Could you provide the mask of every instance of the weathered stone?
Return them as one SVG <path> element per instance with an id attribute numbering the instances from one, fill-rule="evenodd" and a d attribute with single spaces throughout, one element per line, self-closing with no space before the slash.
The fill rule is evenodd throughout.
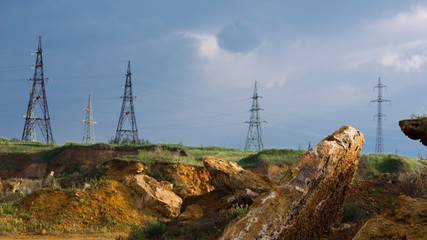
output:
<path id="1" fill-rule="evenodd" d="M 401 129 L 402 132 L 411 139 L 414 140 L 420 140 L 420 141 L 423 145 L 427 146 L 427 118 L 422 118 L 420 119 L 408 119 L 399 121 L 399 125 Z"/>
<path id="2" fill-rule="evenodd" d="M 180 212 L 180 208 L 182 203 L 182 199 L 172 191 L 167 189 L 161 184 L 154 179 L 146 175 L 139 174 L 134 176 L 130 183 L 131 188 L 141 197 L 138 203 L 140 209 L 147 209 L 147 207 L 159 213 L 165 217 L 169 218 L 178 216 Z"/>
<path id="3" fill-rule="evenodd" d="M 394 207 L 394 211 L 390 213 L 385 213 L 372 218 L 366 222 L 353 239 L 354 240 L 375 239 L 379 240 L 394 239 L 409 239 L 413 240 L 420 239 L 426 239 L 427 233 L 427 199 L 419 199 L 411 198 L 407 196 L 401 195 L 395 201 L 393 205 Z"/>
<path id="4" fill-rule="evenodd" d="M 224 231 L 221 239 L 312 239 L 319 236 L 330 228 L 330 226 L 336 219 L 342 210 L 346 193 L 355 175 L 361 150 L 364 143 L 363 135 L 357 130 L 349 126 L 343 126 L 337 131 L 333 133 L 303 155 L 296 164 L 292 166 L 281 180 L 277 186 L 259 198 L 250 208 L 248 213 L 232 221 Z"/>
<path id="5" fill-rule="evenodd" d="M 266 192 L 276 185 L 275 181 L 270 179 L 266 176 L 259 175 L 247 170 L 241 168 L 238 164 L 234 162 L 230 162 L 212 157 L 206 157 L 204 161 L 204 166 L 209 172 L 211 176 L 210 183 L 217 189 L 228 192 L 233 193 L 238 190 L 244 190 L 249 189 L 257 193 L 261 193 Z"/>
<path id="6" fill-rule="evenodd" d="M 178 221 L 177 221 L 179 225 L 191 224 L 195 222 L 201 218 L 204 214 L 204 212 L 202 208 L 197 204 L 194 204 L 187 206 L 184 212 L 178 217 Z"/>
<path id="7" fill-rule="evenodd" d="M 43 178 L 42 183 L 41 182 L 42 187 L 49 187 L 53 188 L 57 187 L 57 185 L 54 175 L 54 171 L 51 171 L 50 173 Z"/>

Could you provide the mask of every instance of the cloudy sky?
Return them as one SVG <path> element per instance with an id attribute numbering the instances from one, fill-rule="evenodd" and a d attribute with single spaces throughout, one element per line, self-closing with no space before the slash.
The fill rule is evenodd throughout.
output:
<path id="1" fill-rule="evenodd" d="M 258 83 L 262 119 L 268 122 L 263 125 L 264 145 L 268 148 L 306 148 L 309 142 L 313 145 L 343 125 L 350 125 L 362 131 L 366 140 L 363 153 L 375 152 L 377 104 L 368 102 L 377 98 L 377 93 L 374 89 L 379 77 L 387 87 L 382 96 L 392 102 L 383 104 L 383 111 L 387 116 L 383 123 L 385 152 L 416 157 L 427 152 L 420 143 L 408 139 L 399 129 L 398 122 L 422 111 L 422 104 L 426 105 L 427 75 L 427 4 L 423 1 L 364 0 L 354 1 L 256 1 L 246 0 L 224 1 L 131 1 L 46 0 L 34 1 L 2 1 L 0 3 L 0 136 L 21 138 L 31 83 L 24 80 L 32 77 L 35 58 L 38 36 L 42 36 L 45 76 L 51 79 L 46 88 L 53 134 L 56 143 L 80 142 L 83 134 L 83 122 L 88 95 L 92 94 L 97 142 L 107 142 L 115 133 L 120 112 L 127 61 L 131 62 L 136 117 L 140 137 L 155 142 L 179 143 L 195 146 L 213 145 L 238 148 L 244 147 L 248 126 L 245 122 L 250 118 L 251 97 L 255 79 Z M 43 139 L 37 131 L 38 139 Z"/>

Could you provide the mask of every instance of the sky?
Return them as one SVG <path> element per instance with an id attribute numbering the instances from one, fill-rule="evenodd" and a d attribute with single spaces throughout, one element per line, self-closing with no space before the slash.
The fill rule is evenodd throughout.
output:
<path id="1" fill-rule="evenodd" d="M 363 132 L 366 142 L 361 152 L 370 153 L 375 151 L 377 122 L 374 116 L 377 112 L 377 104 L 369 102 L 377 98 L 376 86 L 379 77 L 387 88 L 383 90 L 383 98 L 392 102 L 383 104 L 383 128 L 384 152 L 416 157 L 427 155 L 426 147 L 417 141 L 410 140 L 400 130 L 398 122 L 422 111 L 422 105 L 426 106 L 427 72 L 427 3 L 423 1 L 372 0 L 346 1 L 275 1 L 236 0 L 222 1 L 180 0 L 138 1 L 134 0 L 114 1 L 65 0 L 13 1 L 0 0 L 0 137 L 21 139 L 31 86 L 28 80 L 33 76 L 38 36 L 42 36 L 44 75 L 51 80 L 45 85 L 54 140 L 59 144 L 82 141 L 85 115 L 89 93 L 92 97 L 96 142 L 106 142 L 115 135 L 121 107 L 128 60 L 131 65 L 135 112 L 139 137 L 155 143 L 180 143 L 191 146 L 214 146 L 244 148 L 248 127 L 254 82 L 258 83 L 259 104 L 263 111 L 259 114 L 266 123 L 261 126 L 265 148 L 282 148 L 307 149 L 309 142 L 313 146 L 344 125 L 350 125 Z M 42 133 L 36 132 L 38 140 L 42 141 Z"/>

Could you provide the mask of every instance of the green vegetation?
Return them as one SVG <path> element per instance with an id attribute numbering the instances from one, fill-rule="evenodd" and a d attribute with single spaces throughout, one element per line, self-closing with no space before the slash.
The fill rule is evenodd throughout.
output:
<path id="1" fill-rule="evenodd" d="M 230 215 L 228 215 L 225 219 L 226 226 L 227 225 L 235 218 L 239 216 L 247 213 L 249 208 L 248 204 L 244 205 L 245 204 L 233 204 Z"/>
<path id="2" fill-rule="evenodd" d="M 305 152 L 304 150 L 282 149 L 266 149 L 252 155 L 250 155 L 238 161 L 238 164 L 243 167 L 257 166 L 261 165 L 286 164 L 291 165 L 297 161 Z"/>
<path id="3" fill-rule="evenodd" d="M 356 181 L 364 179 L 374 179 L 380 176 L 385 173 L 396 173 L 402 171 L 409 172 L 409 178 L 414 178 L 419 175 L 422 171 L 424 167 L 421 161 L 417 159 L 413 158 L 406 157 L 393 154 L 362 154 L 359 161 L 359 164 L 356 176 Z"/>
<path id="4" fill-rule="evenodd" d="M 20 142 L 15 139 L 9 140 L 5 138 L 0 138 L 0 155 L 5 154 L 25 154 L 29 156 L 33 160 L 40 162 L 46 162 L 51 160 L 61 152 L 67 148 L 74 146 L 89 146 L 88 144 L 76 143 L 67 143 L 63 145 L 50 144 L 46 144 L 38 142 Z"/>
<path id="5" fill-rule="evenodd" d="M 426 118 L 427 116 L 427 115 L 422 104 L 421 103 L 422 112 L 420 113 L 414 113 L 416 114 L 412 113 L 411 115 L 411 119 L 419 119 Z"/>

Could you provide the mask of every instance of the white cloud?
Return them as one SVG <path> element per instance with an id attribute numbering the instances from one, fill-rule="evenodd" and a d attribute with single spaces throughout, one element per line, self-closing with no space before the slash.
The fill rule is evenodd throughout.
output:
<path id="1" fill-rule="evenodd" d="M 386 18 L 380 19 L 375 22 L 367 28 L 373 31 L 386 32 L 390 34 L 398 35 L 402 33 L 421 33 L 418 31 L 425 29 L 427 22 L 427 8 L 422 7 L 414 7 L 408 12 L 400 13 L 390 18 Z"/>
<path id="2" fill-rule="evenodd" d="M 267 87 L 272 87 L 284 85 L 289 75 L 293 73 L 295 68 L 290 66 L 286 66 L 282 61 L 275 61 L 282 57 L 280 53 L 273 56 L 266 53 L 266 49 L 261 47 L 257 49 L 244 53 L 238 52 L 231 52 L 220 47 L 218 43 L 218 39 L 216 35 L 211 33 L 199 33 L 186 31 L 179 34 L 195 41 L 195 46 L 196 56 L 200 59 L 195 62 L 196 68 L 203 79 L 207 80 L 212 84 L 221 87 L 225 85 L 229 87 L 239 88 L 251 86 L 255 80 Z"/>
<path id="3" fill-rule="evenodd" d="M 362 48 L 365 44 L 364 50 L 353 52 L 345 57 L 348 67 L 353 68 L 358 68 L 365 64 L 376 63 L 384 67 L 389 67 L 393 68 L 397 71 L 403 71 L 408 72 L 414 70 L 418 70 L 426 63 L 427 59 L 425 52 L 427 45 L 427 31 L 425 31 L 427 24 L 427 9 L 420 7 L 413 7 L 410 11 L 397 14 L 393 17 L 380 19 L 367 26 L 365 31 L 359 34 L 362 38 L 358 45 Z"/>

